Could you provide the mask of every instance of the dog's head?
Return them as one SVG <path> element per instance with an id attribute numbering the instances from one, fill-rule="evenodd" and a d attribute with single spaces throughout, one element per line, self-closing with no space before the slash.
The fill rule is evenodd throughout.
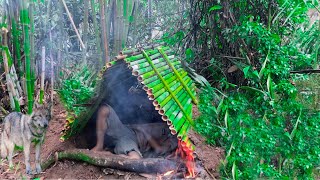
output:
<path id="1" fill-rule="evenodd" d="M 33 110 L 32 116 L 31 119 L 32 117 L 32 122 L 36 127 L 41 128 L 47 128 L 48 126 L 48 110 L 45 106 L 41 104 L 35 103 Z"/>

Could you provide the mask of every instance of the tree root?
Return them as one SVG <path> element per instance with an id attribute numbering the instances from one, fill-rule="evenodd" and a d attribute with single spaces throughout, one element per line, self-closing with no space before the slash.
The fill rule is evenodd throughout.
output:
<path id="1" fill-rule="evenodd" d="M 124 171 L 128 171 L 138 173 L 148 173 L 153 174 L 158 173 L 162 174 L 169 171 L 176 170 L 178 166 L 177 162 L 165 159 L 156 158 L 134 159 L 130 159 L 106 152 L 95 152 L 83 149 L 76 149 L 72 150 L 68 150 L 60 152 L 55 153 L 55 155 L 52 155 L 41 165 L 43 170 L 47 169 L 51 164 L 58 161 L 58 160 L 67 159 L 71 160 L 82 161 L 93 165 L 98 166 L 116 169 Z"/>

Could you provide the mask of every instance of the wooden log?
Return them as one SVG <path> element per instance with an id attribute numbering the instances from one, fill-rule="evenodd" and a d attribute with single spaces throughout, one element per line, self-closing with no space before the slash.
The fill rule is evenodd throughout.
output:
<path id="1" fill-rule="evenodd" d="M 289 72 L 292 74 L 309 74 L 316 73 L 320 73 L 320 70 L 318 69 L 307 69 L 305 70 L 291 71 Z"/>
<path id="2" fill-rule="evenodd" d="M 106 151 L 102 152 L 96 152 L 84 149 L 74 149 L 72 150 L 67 150 L 62 152 L 58 152 L 54 155 L 49 156 L 49 157 L 41 166 L 43 170 L 47 169 L 51 164 L 59 160 L 66 159 L 72 160 L 81 161 L 97 166 L 105 167 L 125 171 L 140 173 L 148 173 L 152 174 L 159 173 L 163 174 L 164 173 L 172 170 L 176 170 L 178 166 L 177 162 L 165 159 L 155 158 L 133 159 L 129 159 L 124 157 L 120 155 L 116 155 Z"/>

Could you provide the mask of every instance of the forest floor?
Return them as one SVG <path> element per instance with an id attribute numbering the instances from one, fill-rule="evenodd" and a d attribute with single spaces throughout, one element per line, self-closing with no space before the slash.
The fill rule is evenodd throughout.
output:
<path id="1" fill-rule="evenodd" d="M 144 179 L 144 177 L 134 173 L 125 172 L 104 168 L 94 166 L 87 163 L 65 160 L 59 162 L 47 169 L 42 174 L 35 176 L 41 179 Z M 53 110 L 53 117 L 49 124 L 49 127 L 47 131 L 45 141 L 42 147 L 41 158 L 43 162 L 51 155 L 56 152 L 70 149 L 74 149 L 76 144 L 74 140 L 69 140 L 65 142 L 61 142 L 59 138 L 65 122 L 67 112 L 60 103 L 56 103 Z M 219 179 L 219 175 L 218 171 L 220 162 L 223 158 L 224 154 L 224 150 L 220 148 L 207 145 L 202 137 L 191 130 L 189 137 L 196 146 L 197 164 L 201 164 L 209 179 Z M 14 160 L 15 168 L 9 171 L 6 160 L 0 168 L 0 179 L 31 179 L 36 177 L 25 176 L 24 156 L 22 152 L 15 154 Z M 34 169 L 34 150 L 32 147 L 31 152 L 31 164 Z M 195 111 L 195 116 L 197 116 L 199 112 Z"/>

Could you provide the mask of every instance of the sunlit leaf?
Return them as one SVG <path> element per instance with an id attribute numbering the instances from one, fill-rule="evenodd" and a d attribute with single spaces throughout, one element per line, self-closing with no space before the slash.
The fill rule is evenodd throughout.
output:
<path id="1" fill-rule="evenodd" d="M 216 5 L 212 6 L 209 10 L 209 12 L 210 12 L 222 9 L 222 6 L 220 5 Z"/>
<path id="2" fill-rule="evenodd" d="M 248 73 L 251 67 L 252 66 L 248 66 L 244 68 L 243 71 L 243 72 L 245 76 L 245 78 L 248 78 Z"/>

